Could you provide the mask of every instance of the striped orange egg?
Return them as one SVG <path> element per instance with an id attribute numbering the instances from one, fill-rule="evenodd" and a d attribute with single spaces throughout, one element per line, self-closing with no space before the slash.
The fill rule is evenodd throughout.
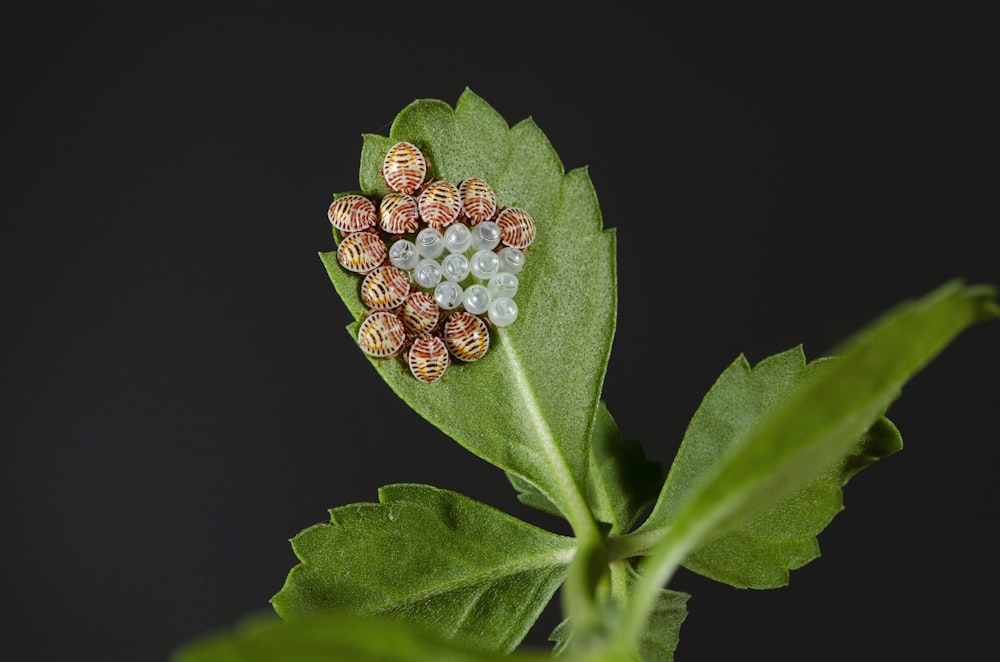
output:
<path id="1" fill-rule="evenodd" d="M 379 236 L 371 232 L 358 232 L 346 235 L 338 247 L 337 254 L 338 262 L 347 270 L 361 274 L 367 274 L 384 263 L 387 257 L 387 248 Z"/>
<path id="2" fill-rule="evenodd" d="M 375 205 L 369 198 L 356 194 L 350 194 L 338 198 L 329 206 L 328 217 L 332 225 L 344 233 L 352 233 L 374 228 L 378 219 Z"/>
<path id="3" fill-rule="evenodd" d="M 409 295 L 411 288 L 410 280 L 406 272 L 392 265 L 384 265 L 376 268 L 366 275 L 361 286 L 361 299 L 371 309 L 394 309 L 402 305 Z"/>
<path id="4" fill-rule="evenodd" d="M 425 156 L 416 146 L 409 142 L 401 141 L 392 146 L 384 156 L 381 172 L 388 188 L 393 191 L 405 194 L 413 194 L 423 183 L 427 170 L 427 164 Z"/>
<path id="5" fill-rule="evenodd" d="M 501 232 L 501 241 L 504 245 L 523 250 L 533 242 L 536 232 L 535 222 L 529 213 L 523 209 L 515 207 L 508 207 L 501 211 L 496 220 Z"/>
<path id="6" fill-rule="evenodd" d="M 370 356 L 381 358 L 392 357 L 397 355 L 403 346 L 405 339 L 405 334 L 403 324 L 399 316 L 389 311 L 377 310 L 369 314 L 361 324 L 358 333 L 358 343 L 361 349 Z"/>
<path id="7" fill-rule="evenodd" d="M 404 303 L 403 307 L 399 314 L 403 322 L 407 336 L 416 336 L 425 332 L 429 332 L 435 328 L 440 320 L 440 310 L 432 294 L 421 291 L 415 291 L 410 294 Z"/>
<path id="8" fill-rule="evenodd" d="M 492 219 L 497 210 L 497 198 L 492 188 L 484 179 L 477 177 L 470 177 L 463 180 L 458 187 L 462 206 L 462 212 L 472 225 L 483 221 Z"/>
<path id="9" fill-rule="evenodd" d="M 411 372 L 417 379 L 425 383 L 432 383 L 440 379 L 450 364 L 450 358 L 448 350 L 442 338 L 424 332 L 414 341 L 409 350 L 407 357 L 408 365 Z"/>
<path id="10" fill-rule="evenodd" d="M 418 207 L 420 215 L 424 222 L 432 228 L 441 229 L 455 221 L 461 210 L 461 201 L 459 193 L 455 185 L 445 180 L 436 180 L 423 189 L 418 198 Z"/>
<path id="11" fill-rule="evenodd" d="M 443 334 L 444 341 L 450 353 L 460 360 L 467 362 L 475 361 L 483 357 L 488 349 L 490 340 L 488 327 L 481 318 L 465 311 L 459 311 L 450 315 L 445 323 Z"/>
<path id="12" fill-rule="evenodd" d="M 388 193 L 380 202 L 378 215 L 380 227 L 386 232 L 392 234 L 415 233 L 419 228 L 419 212 L 416 199 L 409 195 L 400 193 Z"/>

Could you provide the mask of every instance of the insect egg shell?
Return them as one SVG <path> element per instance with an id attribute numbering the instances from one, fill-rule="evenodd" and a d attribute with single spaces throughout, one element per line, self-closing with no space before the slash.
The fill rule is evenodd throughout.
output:
<path id="1" fill-rule="evenodd" d="M 392 265 L 383 265 L 373 270 L 366 275 L 361 286 L 361 299 L 371 309 L 394 309 L 402 305 L 409 295 L 411 288 L 409 278 L 406 272 Z"/>
<path id="2" fill-rule="evenodd" d="M 400 193 L 387 193 L 379 204 L 378 219 L 379 225 L 385 232 L 395 235 L 416 232 L 419 228 L 419 214 L 417 202 L 412 196 Z"/>
<path id="3" fill-rule="evenodd" d="M 416 146 L 409 142 L 401 141 L 392 146 L 384 156 L 381 172 L 388 188 L 392 191 L 409 195 L 414 193 L 423 184 L 427 169 L 427 164 L 425 156 Z"/>
<path id="4" fill-rule="evenodd" d="M 488 349 L 490 340 L 488 327 L 481 318 L 465 311 L 458 311 L 450 315 L 445 323 L 443 334 L 444 342 L 453 356 L 465 362 L 475 361 L 483 357 Z"/>
<path id="5" fill-rule="evenodd" d="M 455 221 L 461 210 L 461 202 L 458 190 L 453 184 L 445 180 L 436 180 L 423 189 L 418 198 L 418 205 L 420 216 L 427 225 L 436 229 L 441 229 Z"/>
<path id="6" fill-rule="evenodd" d="M 408 296 L 400 313 L 406 334 L 410 336 L 416 336 L 424 332 L 428 332 L 436 327 L 440 319 L 440 310 L 432 294 L 421 291 L 415 291 Z"/>
<path id="7" fill-rule="evenodd" d="M 535 238 L 536 230 L 534 221 L 530 214 L 523 209 L 515 207 L 509 207 L 500 212 L 496 220 L 501 232 L 501 241 L 504 245 L 522 250 L 530 245 Z"/>
<path id="8" fill-rule="evenodd" d="M 355 194 L 349 194 L 338 198 L 331 203 L 328 212 L 328 218 L 332 225 L 344 233 L 352 233 L 374 228 L 377 221 L 377 212 L 374 202 L 364 196 Z"/>
<path id="9" fill-rule="evenodd" d="M 444 342 L 439 337 L 423 332 L 414 342 L 408 351 L 407 360 L 411 374 L 419 380 L 425 383 L 432 383 L 440 379 L 450 364 L 450 355 Z"/>
<path id="10" fill-rule="evenodd" d="M 459 184 L 459 192 L 462 204 L 462 211 L 472 225 L 491 219 L 497 211 L 497 200 L 494 191 L 484 179 L 477 177 L 468 177 Z"/>
<path id="11" fill-rule="evenodd" d="M 399 316 L 392 312 L 383 310 L 376 310 L 369 314 L 362 322 L 358 332 L 358 343 L 363 352 L 371 356 L 379 358 L 391 357 L 397 355 L 405 343 L 405 332 L 403 324 Z"/>
<path id="12" fill-rule="evenodd" d="M 379 236 L 372 232 L 367 231 L 349 234 L 342 240 L 337 250 L 337 260 L 347 270 L 361 274 L 367 274 L 385 262 L 387 255 L 386 246 Z"/>

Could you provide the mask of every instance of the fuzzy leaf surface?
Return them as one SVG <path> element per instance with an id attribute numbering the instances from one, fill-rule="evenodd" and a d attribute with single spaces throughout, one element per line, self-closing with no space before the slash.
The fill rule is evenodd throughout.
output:
<path id="1" fill-rule="evenodd" d="M 492 330 L 489 352 L 475 363 L 452 362 L 443 380 L 427 385 L 413 378 L 402 360 L 370 361 L 393 391 L 424 418 L 478 456 L 529 481 L 577 525 L 588 518 L 581 487 L 588 465 L 588 445 L 615 329 L 617 298 L 614 229 L 603 229 L 597 196 L 585 167 L 567 172 L 545 135 L 530 117 L 512 126 L 481 98 L 466 88 L 453 110 L 445 101 L 418 99 L 399 112 L 386 136 L 365 133 L 360 165 L 360 190 L 377 199 L 387 191 L 379 172 L 384 153 L 396 142 L 404 139 L 418 146 L 429 159 L 429 175 L 456 184 L 468 176 L 480 176 L 493 186 L 500 205 L 524 207 L 535 220 L 538 235 L 526 252 L 525 269 L 519 273 L 518 318 L 511 326 Z M 359 277 L 341 268 L 333 251 L 320 254 L 332 282 L 351 312 L 359 319 L 366 311 L 359 294 Z M 358 321 L 347 328 L 356 339 Z"/>
<path id="2" fill-rule="evenodd" d="M 901 438 L 894 425 L 883 416 L 861 438 L 847 457 L 838 459 L 816 477 L 763 513 L 732 528 L 720 537 L 694 550 L 683 564 L 689 570 L 741 588 L 773 588 L 787 584 L 790 572 L 819 556 L 819 547 L 816 537 L 843 507 L 842 487 L 861 468 L 902 448 Z M 657 503 L 641 530 L 646 531 L 670 526 L 678 505 L 712 472 L 729 451 L 745 441 L 755 422 L 769 415 L 815 371 L 822 370 L 837 359 L 825 358 L 808 362 L 800 345 L 762 360 L 752 368 L 744 356 L 739 356 L 720 376 L 706 395 L 689 424 Z"/>
<path id="3" fill-rule="evenodd" d="M 271 600 L 278 614 L 289 620 L 315 613 L 348 611 L 364 615 L 391 616 L 417 624 L 446 639 L 481 648 L 505 652 L 515 649 L 564 579 L 575 550 L 576 540 L 547 532 L 460 494 L 423 485 L 401 484 L 380 488 L 379 503 L 360 503 L 331 509 L 331 521 L 305 529 L 291 541 L 300 563 L 291 570 L 282 589 Z"/>
<path id="4" fill-rule="evenodd" d="M 230 631 L 210 634 L 189 642 L 175 651 L 168 662 L 545 662 L 552 659 L 546 651 L 520 651 L 508 655 L 461 647 L 455 643 L 444 641 L 408 623 L 376 617 L 364 617 L 350 613 L 313 615 L 290 621 L 254 620 L 242 623 Z"/>
<path id="5" fill-rule="evenodd" d="M 667 582 L 689 553 L 734 525 L 758 515 L 810 481 L 837 460 L 846 456 L 869 427 L 875 423 L 910 379 L 970 325 L 1000 315 L 993 286 L 968 286 L 957 280 L 946 283 L 923 297 L 901 303 L 864 328 L 831 354 L 838 358 L 804 380 L 781 404 L 755 423 L 744 441 L 725 454 L 718 464 L 677 506 L 670 526 L 657 532 L 658 539 L 640 564 L 641 579 L 617 632 L 617 650 L 623 650 L 640 637 L 642 624 L 656 598 L 656 591 Z"/>

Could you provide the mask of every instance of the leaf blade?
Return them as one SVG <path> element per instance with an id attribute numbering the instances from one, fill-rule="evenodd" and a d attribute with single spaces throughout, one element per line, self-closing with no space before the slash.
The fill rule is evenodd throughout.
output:
<path id="1" fill-rule="evenodd" d="M 727 455 L 724 462 L 685 499 L 672 523 L 640 566 L 642 577 L 636 596 L 623 620 L 615 644 L 621 651 L 637 640 L 660 587 L 665 584 L 688 553 L 734 523 L 762 512 L 847 452 L 858 437 L 885 411 L 904 385 L 960 333 L 975 323 L 1000 316 L 994 287 L 968 286 L 956 279 L 919 298 L 898 304 L 848 339 L 835 351 L 839 359 L 798 388 L 780 407 L 756 425 L 746 441 Z"/>
<path id="2" fill-rule="evenodd" d="M 484 101 L 466 88 L 453 110 L 439 100 L 417 100 L 402 110 L 393 123 L 388 137 L 364 136 L 361 185 L 366 194 L 377 196 L 386 190 L 376 171 L 387 144 L 407 139 L 427 151 L 435 176 L 455 182 L 472 175 L 484 177 L 494 186 L 499 204 L 523 206 L 534 217 L 538 232 L 519 278 L 519 318 L 513 325 L 492 331 L 491 346 L 485 357 L 471 364 L 452 363 L 444 381 L 428 385 L 415 381 L 401 361 L 370 361 L 392 390 L 424 418 L 483 459 L 532 483 L 569 518 L 575 529 L 592 534 L 593 523 L 580 486 L 587 469 L 590 433 L 609 357 L 616 318 L 617 297 L 614 229 L 603 228 L 597 197 L 585 167 L 567 173 L 547 138 L 530 118 L 511 127 Z M 329 276 L 351 312 L 359 316 L 358 279 L 340 268 L 332 251 L 320 254 Z M 357 320 L 347 328 L 356 337 Z"/>
<path id="3" fill-rule="evenodd" d="M 267 619 L 256 619 L 242 623 L 228 631 L 208 634 L 191 641 L 175 650 L 170 657 L 170 662 L 310 662 L 543 662 L 551 659 L 547 652 L 526 650 L 506 655 L 465 648 L 442 640 L 410 624 L 377 617 L 365 617 L 348 614 L 320 614 L 285 622 Z"/>
<path id="4" fill-rule="evenodd" d="M 284 586 L 271 600 L 278 614 L 289 621 L 311 614 L 348 611 L 364 615 L 390 616 L 417 624 L 442 637 L 468 645 L 509 652 L 520 642 L 564 578 L 575 550 L 575 540 L 544 531 L 460 494 L 423 485 L 399 484 L 381 488 L 378 503 L 353 504 L 332 509 L 330 522 L 309 527 L 293 539 L 293 549 L 301 562 L 289 574 Z"/>
<path id="5" fill-rule="evenodd" d="M 883 417 L 859 441 L 850 460 L 838 460 L 815 478 L 756 517 L 741 523 L 718 538 L 693 550 L 682 565 L 690 570 L 740 588 L 773 588 L 787 584 L 790 570 L 800 567 L 820 555 L 816 537 L 842 508 L 842 489 L 852 475 L 871 462 L 900 449 L 902 442 L 894 425 Z M 637 533 L 655 539 L 657 530 L 663 531 L 670 526 L 678 506 L 715 468 L 733 448 L 744 442 L 755 421 L 768 415 L 813 374 L 837 359 L 830 357 L 807 361 L 800 345 L 766 358 L 752 367 L 742 354 L 727 367 L 709 390 L 690 422 L 653 511 Z"/>

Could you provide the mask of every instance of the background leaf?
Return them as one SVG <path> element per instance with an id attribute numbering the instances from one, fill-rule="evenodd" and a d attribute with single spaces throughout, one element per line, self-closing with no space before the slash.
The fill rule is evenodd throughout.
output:
<path id="1" fill-rule="evenodd" d="M 285 622 L 266 619 L 252 619 L 227 632 L 213 633 L 186 644 L 171 655 L 170 662 L 505 662 L 543 662 L 552 658 L 546 651 L 526 651 L 505 655 L 464 648 L 450 642 L 443 641 L 409 624 L 393 620 L 349 614 L 321 614 Z"/>
<path id="2" fill-rule="evenodd" d="M 466 89 L 453 110 L 441 100 L 416 100 L 397 115 L 388 136 L 364 135 L 359 184 L 365 193 L 376 197 L 386 192 L 378 170 L 385 151 L 398 140 L 410 140 L 425 152 L 430 162 L 429 174 L 456 183 L 471 175 L 482 177 L 494 187 L 500 204 L 524 207 L 535 219 L 538 236 L 527 252 L 517 297 L 520 315 L 513 325 L 493 331 L 487 356 L 472 364 L 453 363 L 443 381 L 428 385 L 415 380 L 401 361 L 371 361 L 390 387 L 420 415 L 480 457 L 531 482 L 579 528 L 589 520 L 579 483 L 586 474 L 590 432 L 601 390 L 615 327 L 617 298 L 614 231 L 603 227 L 596 194 L 585 167 L 567 173 L 546 137 L 530 118 L 510 127 L 485 101 Z M 356 317 L 365 311 L 358 295 L 359 278 L 340 267 L 332 251 L 321 255 L 336 289 Z M 356 337 L 357 322 L 348 328 Z"/>
<path id="3" fill-rule="evenodd" d="M 765 512 L 732 528 L 722 536 L 694 550 L 682 564 L 692 571 L 741 588 L 772 588 L 787 584 L 790 570 L 800 567 L 819 555 L 817 536 L 843 507 L 842 488 L 851 476 L 868 464 L 900 449 L 902 445 L 898 430 L 883 416 L 870 430 L 864 433 L 849 456 L 835 461 L 828 469 Z M 814 371 L 824 369 L 833 358 L 824 358 L 808 362 L 800 345 L 762 360 L 752 368 L 742 354 L 723 372 L 709 391 L 691 420 L 655 507 L 641 528 L 643 532 L 669 527 L 677 508 L 729 451 L 746 439 L 756 421 L 770 414 Z"/>
<path id="4" fill-rule="evenodd" d="M 445 638 L 479 648 L 510 652 L 522 639 L 564 579 L 575 550 L 576 540 L 544 531 L 460 494 L 425 485 L 389 485 L 379 490 L 379 503 L 360 503 L 331 509 L 331 523 L 318 524 L 303 531 L 291 541 L 301 563 L 292 569 L 283 588 L 271 600 L 279 615 L 290 620 L 314 613 L 348 611 L 365 615 L 389 615 L 413 622 Z"/>
<path id="5" fill-rule="evenodd" d="M 591 443 L 591 466 L 588 475 L 587 492 L 598 520 L 611 525 L 610 533 L 627 532 L 646 507 L 655 501 L 662 487 L 664 478 L 663 466 L 658 462 L 648 459 L 640 442 L 623 436 L 603 401 L 599 407 Z"/>

